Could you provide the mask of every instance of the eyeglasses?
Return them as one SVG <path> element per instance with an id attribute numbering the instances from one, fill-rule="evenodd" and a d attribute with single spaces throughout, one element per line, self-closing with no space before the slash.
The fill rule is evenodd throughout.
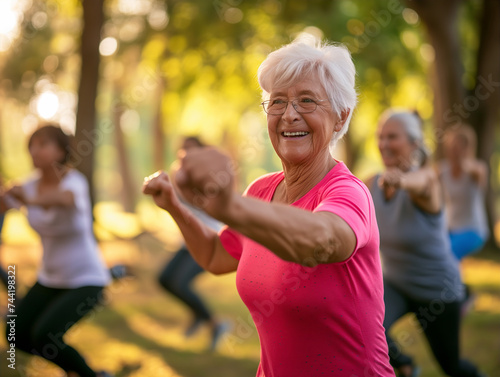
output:
<path id="1" fill-rule="evenodd" d="M 263 108 L 266 113 L 272 115 L 280 115 L 284 114 L 287 108 L 289 102 L 291 102 L 293 107 L 298 113 L 303 114 L 314 112 L 317 108 L 319 102 L 323 102 L 328 100 L 315 100 L 308 97 L 300 97 L 293 100 L 287 100 L 278 98 L 274 99 L 267 100 L 262 103 Z"/>

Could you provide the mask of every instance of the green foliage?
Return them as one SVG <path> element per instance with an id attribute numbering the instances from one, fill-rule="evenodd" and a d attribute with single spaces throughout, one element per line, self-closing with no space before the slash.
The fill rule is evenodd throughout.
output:
<path id="1" fill-rule="evenodd" d="M 375 144 L 375 133 L 378 116 L 389 106 L 416 108 L 425 119 L 429 145 L 433 146 L 431 117 L 433 95 L 428 79 L 433 53 L 416 13 L 406 7 L 398 0 L 371 0 L 363 2 L 344 0 L 317 0 L 305 2 L 298 0 L 258 0 L 172 1 L 148 0 L 137 2 L 126 0 L 110 0 L 105 3 L 107 19 L 102 32 L 103 38 L 114 37 L 118 44 L 116 52 L 102 58 L 100 93 L 97 99 L 101 131 L 100 147 L 112 147 L 114 143 L 110 133 L 102 130 L 102 125 L 113 123 L 114 105 L 120 104 L 137 112 L 141 125 L 127 129 L 127 145 L 133 153 L 148 154 L 151 141 L 152 120 L 156 117 L 159 85 L 164 82 L 161 101 L 161 115 L 168 144 L 165 167 L 174 159 L 180 135 L 199 134 L 209 143 L 220 145 L 229 151 L 238 163 L 242 189 L 260 171 L 276 170 L 281 168 L 265 135 L 265 117 L 260 108 L 260 91 L 256 79 L 256 69 L 270 51 L 290 41 L 303 31 L 318 35 L 328 40 L 346 44 L 352 52 L 356 67 L 359 103 L 345 147 L 355 158 L 349 162 L 352 170 L 361 175 L 369 174 L 380 167 Z M 42 75 L 66 90 L 76 92 L 79 66 L 78 59 L 81 7 L 78 1 L 48 1 L 34 0 L 31 8 L 26 11 L 23 23 L 24 34 L 4 58 L 3 85 L 8 95 L 26 106 L 35 93 L 35 85 Z M 468 2 L 462 9 L 460 29 L 464 43 L 465 84 L 471 81 L 478 41 L 476 21 L 479 5 Z M 137 169 L 137 178 L 151 171 L 151 157 L 143 156 Z M 47 23 L 32 33 L 34 14 L 47 15 Z M 101 161 L 97 161 L 97 174 L 103 175 L 104 168 Z M 43 64 L 49 55 L 58 64 Z M 104 186 L 98 189 L 104 193 L 112 188 Z M 345 158 L 340 147 L 338 158 Z"/>

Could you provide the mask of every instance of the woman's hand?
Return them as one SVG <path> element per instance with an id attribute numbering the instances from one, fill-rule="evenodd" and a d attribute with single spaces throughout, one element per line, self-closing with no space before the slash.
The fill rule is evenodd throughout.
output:
<path id="1" fill-rule="evenodd" d="M 200 208 L 213 217 L 223 221 L 224 216 L 227 212 L 233 193 L 234 180 L 233 163 L 229 157 L 214 148 L 199 148 L 188 152 L 181 160 L 181 166 L 175 177 L 177 185 L 183 197 L 189 202 L 195 206 Z"/>
<path id="2" fill-rule="evenodd" d="M 179 208 L 180 202 L 175 192 L 174 187 L 168 175 L 164 171 L 159 171 L 144 179 L 143 188 L 143 193 L 147 195 L 151 195 L 156 205 L 165 210 L 171 213 Z"/>
<path id="3" fill-rule="evenodd" d="M 384 188 L 400 188 L 404 173 L 399 169 L 397 168 L 389 168 L 380 175 L 378 182 L 379 187 Z"/>

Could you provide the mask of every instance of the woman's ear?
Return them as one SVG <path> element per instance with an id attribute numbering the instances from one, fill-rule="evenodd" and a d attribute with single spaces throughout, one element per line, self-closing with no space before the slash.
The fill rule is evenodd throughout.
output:
<path id="1" fill-rule="evenodd" d="M 339 120 L 337 122 L 335 125 L 335 131 L 338 132 L 341 130 L 348 118 L 350 113 L 350 109 L 346 109 L 341 111 Z"/>

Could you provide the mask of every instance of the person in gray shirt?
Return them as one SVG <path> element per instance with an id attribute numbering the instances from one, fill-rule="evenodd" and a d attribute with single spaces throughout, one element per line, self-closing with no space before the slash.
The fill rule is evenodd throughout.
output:
<path id="1" fill-rule="evenodd" d="M 429 154 L 424 144 L 421 120 L 417 113 L 390 110 L 382 115 L 378 131 L 378 145 L 385 168 L 383 172 L 370 179 L 367 183 L 373 197 L 380 234 L 380 245 L 384 279 L 384 298 L 386 309 L 384 324 L 389 348 L 390 362 L 400 377 L 416 377 L 419 371 L 410 356 L 403 354 L 400 344 L 392 339 L 388 333 L 394 323 L 408 313 L 414 313 L 416 318 L 415 324 L 424 332 L 434 356 L 446 375 L 456 377 L 477 377 L 481 375 L 477 368 L 469 362 L 460 358 L 459 343 L 460 307 L 464 292 L 457 261 L 452 254 L 446 227 L 440 183 L 436 173 L 428 161 Z"/>

